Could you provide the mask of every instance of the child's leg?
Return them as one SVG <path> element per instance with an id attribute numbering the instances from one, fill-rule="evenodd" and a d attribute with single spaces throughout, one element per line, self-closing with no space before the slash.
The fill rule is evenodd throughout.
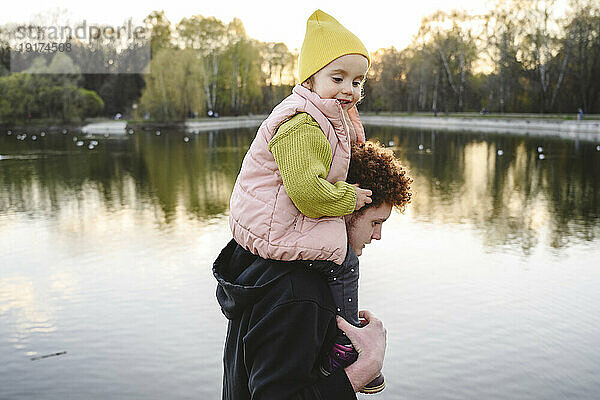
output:
<path id="1" fill-rule="evenodd" d="M 348 247 L 347 255 L 342 265 L 332 264 L 313 263 L 313 267 L 325 274 L 327 277 L 332 296 L 337 310 L 337 314 L 353 325 L 360 327 L 358 315 L 358 292 L 359 264 L 357 256 L 352 249 Z M 351 364 L 357 359 L 358 355 L 351 342 L 341 330 L 338 330 L 338 335 L 336 339 L 332 350 L 323 362 L 322 368 L 322 372 L 327 375 L 335 370 L 346 367 Z"/>
<path id="2" fill-rule="evenodd" d="M 359 264 L 358 259 L 354 252 L 349 247 L 347 256 L 342 265 L 334 265 L 328 273 L 328 283 L 335 303 L 337 308 L 337 313 L 347 321 L 355 326 L 360 327 L 358 315 L 358 292 Z"/>
<path id="3" fill-rule="evenodd" d="M 354 251 L 348 245 L 346 257 L 341 265 L 326 261 L 313 261 L 309 263 L 309 268 L 317 271 L 327 276 L 328 282 L 335 305 L 337 309 L 337 314 L 353 325 L 360 327 L 358 315 L 358 290 L 359 268 L 359 261 Z"/>
<path id="4" fill-rule="evenodd" d="M 333 298 L 337 308 L 337 313 L 353 325 L 360 327 L 360 323 L 358 315 L 358 293 L 359 263 L 358 258 L 352 249 L 348 246 L 348 253 L 342 265 L 331 264 L 331 268 L 327 271 L 323 271 L 328 275 L 328 282 Z M 356 361 L 358 354 L 349 340 L 341 330 L 331 352 L 325 361 L 321 368 L 322 372 L 327 375 L 337 369 L 346 367 Z M 385 381 L 382 374 L 359 391 L 363 393 L 377 393 L 385 388 Z"/>

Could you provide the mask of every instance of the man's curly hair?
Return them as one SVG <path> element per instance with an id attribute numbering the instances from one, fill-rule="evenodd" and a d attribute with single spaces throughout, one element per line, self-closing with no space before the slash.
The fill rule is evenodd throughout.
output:
<path id="1" fill-rule="evenodd" d="M 346 182 L 359 185 L 361 189 L 368 189 L 372 191 L 372 203 L 367 204 L 358 211 L 362 212 L 369 207 L 378 207 L 386 202 L 402 212 L 411 200 L 412 195 L 410 186 L 413 181 L 406 173 L 406 171 L 395 157 L 393 151 L 385 148 L 378 143 L 368 141 L 364 143 L 352 144 L 349 171 Z"/>

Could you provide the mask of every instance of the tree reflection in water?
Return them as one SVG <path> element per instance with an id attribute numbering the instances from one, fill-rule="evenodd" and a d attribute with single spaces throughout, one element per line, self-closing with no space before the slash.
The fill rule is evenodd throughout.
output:
<path id="1" fill-rule="evenodd" d="M 557 249 L 579 242 L 598 239 L 600 227 L 600 152 L 595 149 L 597 144 L 550 138 L 491 134 L 440 132 L 397 128 L 367 127 L 370 138 L 390 146 L 410 170 L 414 180 L 415 196 L 409 212 L 415 219 L 430 223 L 469 224 L 482 234 L 486 246 L 507 246 L 521 248 L 525 255 L 540 242 Z M 4 132 L 0 133 L 0 215 L 10 213 L 26 214 L 33 218 L 65 215 L 72 219 L 74 210 L 89 212 L 100 204 L 108 212 L 117 212 L 123 208 L 151 211 L 159 226 L 168 226 L 180 212 L 199 221 L 227 214 L 229 197 L 243 158 L 254 136 L 254 128 L 186 134 L 173 129 L 160 136 L 140 132 L 122 139 L 100 138 L 100 145 L 92 150 L 74 145 L 73 133 L 48 135 L 36 141 L 20 141 Z"/>
<path id="2" fill-rule="evenodd" d="M 483 234 L 485 243 L 490 246 L 520 246 L 526 254 L 542 239 L 551 247 L 560 248 L 574 242 L 595 240 L 600 232 L 600 153 L 595 149 L 597 144 L 545 137 L 536 137 L 495 134 L 463 133 L 378 127 L 370 130 L 372 139 L 387 144 L 391 143 L 396 154 L 409 168 L 413 175 L 416 194 L 411 206 L 413 215 L 422 221 L 461 224 L 470 224 Z"/>

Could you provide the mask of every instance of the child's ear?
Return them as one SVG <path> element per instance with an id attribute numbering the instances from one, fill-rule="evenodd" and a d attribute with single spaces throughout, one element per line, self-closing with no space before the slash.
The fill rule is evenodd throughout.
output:
<path id="1" fill-rule="evenodd" d="M 309 80 L 307 80 L 301 83 L 302 86 L 309 90 L 312 90 L 312 85 L 311 85 Z"/>

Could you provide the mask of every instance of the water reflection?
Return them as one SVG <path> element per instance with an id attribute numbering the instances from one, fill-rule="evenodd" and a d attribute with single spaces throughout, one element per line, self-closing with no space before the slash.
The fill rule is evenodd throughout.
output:
<path id="1" fill-rule="evenodd" d="M 174 131 L 159 137 L 149 134 L 131 136 L 124 140 L 100 139 L 100 146 L 90 151 L 85 145 L 78 149 L 72 142 L 70 135 L 47 136 L 34 143 L 21 143 L 6 135 L 0 136 L 0 152 L 3 156 L 0 166 L 0 213 L 15 212 L 19 213 L 57 215 L 64 209 L 75 211 L 90 208 L 95 209 L 98 204 L 89 204 L 100 202 L 111 212 L 125 207 L 136 208 L 157 207 L 157 218 L 168 224 L 173 218 L 178 208 L 184 208 L 186 212 L 200 219 L 224 213 L 227 209 L 229 196 L 242 159 L 253 135 L 252 131 L 241 130 L 235 131 L 211 132 L 193 136 L 187 143 L 182 140 L 183 134 Z"/>
<path id="2" fill-rule="evenodd" d="M 591 241 L 598 237 L 600 226 L 600 153 L 596 149 L 596 144 L 559 139 L 522 137 L 507 135 L 441 132 L 372 127 L 368 129 L 371 138 L 392 145 L 397 156 L 402 159 L 412 172 L 416 194 L 411 209 L 411 214 L 421 221 L 472 225 L 481 234 L 486 245 L 519 248 L 526 254 L 540 242 L 559 250 L 573 242 Z M 0 216 L 13 213 L 37 217 L 58 218 L 64 230 L 77 232 L 101 229 L 106 215 L 124 210 L 151 212 L 157 224 L 167 227 L 182 213 L 192 218 L 202 220 L 227 213 L 230 194 L 243 157 L 254 135 L 254 128 L 193 134 L 163 130 L 164 134 L 136 133 L 123 139 L 101 138 L 98 146 L 91 150 L 84 146 L 77 147 L 72 140 L 76 133 L 49 135 L 25 143 L 4 132 L 0 133 Z M 0 218 L 0 226 L 7 224 Z"/>
<path id="3" fill-rule="evenodd" d="M 36 333 L 49 333 L 55 331 L 55 327 L 51 321 L 55 312 L 52 307 L 40 298 L 40 293 L 34 286 L 33 282 L 25 277 L 16 277 L 8 279 L 0 279 L 0 316 L 5 315 L 13 317 L 9 318 L 12 323 L 15 337 L 13 348 L 22 350 L 25 346 L 22 339 Z"/>
<path id="4" fill-rule="evenodd" d="M 253 134 L 253 130 L 243 131 L 209 132 L 201 135 L 197 135 L 187 142 L 183 141 L 180 134 L 155 137 L 148 135 L 136 142 L 140 145 L 136 149 L 147 169 L 147 177 L 152 197 L 158 201 L 168 223 L 178 207 L 182 207 L 189 213 L 199 218 L 221 214 L 227 210 L 229 199 L 243 156 L 249 145 Z"/>
<path id="5" fill-rule="evenodd" d="M 199 398 L 219 398 L 222 375 L 222 347 L 227 325 L 215 300 L 211 263 L 230 236 L 226 218 L 229 195 L 243 157 L 255 132 L 251 129 L 195 134 L 163 130 L 163 134 L 136 132 L 125 139 L 101 138 L 93 150 L 75 144 L 72 133 L 41 136 L 34 142 L 0 134 L 0 361 L 0 399 L 62 399 L 71 397 L 121 399 Z M 361 303 L 384 319 L 389 335 L 385 374 L 390 382 L 384 398 L 411 398 L 560 399 L 566 396 L 592 399 L 599 389 L 598 354 L 593 350 L 600 333 L 598 290 L 598 158 L 597 144 L 559 140 L 408 130 L 369 128 L 372 137 L 392 146 L 413 173 L 417 195 L 406 216 L 393 214 L 385 229 L 384 240 L 372 242 L 361 259 Z M 31 363 L 31 357 L 63 352 L 68 354 Z"/>
<path id="6" fill-rule="evenodd" d="M 554 248 L 561 248 L 573 242 L 591 241 L 598 237 L 600 230 L 600 155 L 595 144 L 548 138 L 535 138 L 505 135 L 472 134 L 380 128 L 370 137 L 385 143 L 393 143 L 396 155 L 406 162 L 414 176 L 416 195 L 411 207 L 414 216 L 424 221 L 448 223 L 471 224 L 483 235 L 485 243 L 490 246 L 515 245 L 527 253 L 541 241 Z"/>

